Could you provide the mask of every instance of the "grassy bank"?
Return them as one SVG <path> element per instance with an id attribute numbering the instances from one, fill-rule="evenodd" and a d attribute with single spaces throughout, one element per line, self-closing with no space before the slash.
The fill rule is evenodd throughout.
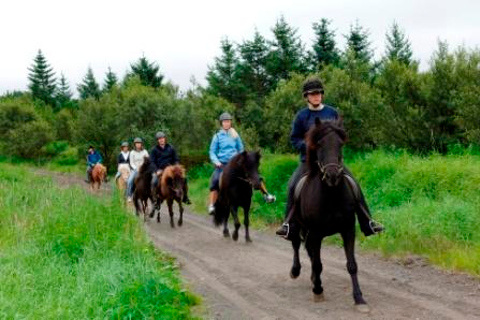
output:
<path id="1" fill-rule="evenodd" d="M 386 226 L 387 230 L 383 235 L 366 238 L 360 237 L 362 247 L 381 251 L 387 255 L 406 255 L 412 253 L 424 256 L 434 263 L 448 269 L 461 270 L 480 276 L 480 188 L 480 156 L 468 155 L 443 156 L 435 155 L 420 157 L 402 153 L 393 154 L 380 151 L 367 154 L 350 156 L 346 160 L 347 164 L 361 184 L 374 216 Z M 256 226 L 281 222 L 285 205 L 285 195 L 288 178 L 297 165 L 297 157 L 292 155 L 267 155 L 263 157 L 260 170 L 265 179 L 270 190 L 277 195 L 277 203 L 272 205 L 264 204 L 257 192 L 252 210 L 252 217 Z M 205 211 L 209 177 L 212 170 L 209 165 L 192 170 L 191 190 L 198 210 Z"/>
<path id="2" fill-rule="evenodd" d="M 118 319 L 123 318 L 192 319 L 191 308 L 199 300 L 183 288 L 172 259 L 154 250 L 134 216 L 126 213 L 116 197 L 104 199 L 90 195 L 80 188 L 58 188 L 49 177 L 37 177 L 28 167 L 1 163 L 0 171 L 0 319 Z"/>

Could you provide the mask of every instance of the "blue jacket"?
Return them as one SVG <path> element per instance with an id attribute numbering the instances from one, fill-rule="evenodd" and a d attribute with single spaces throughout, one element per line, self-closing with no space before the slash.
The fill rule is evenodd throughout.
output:
<path id="1" fill-rule="evenodd" d="M 87 156 L 87 165 L 89 166 L 93 166 L 98 163 L 101 163 L 102 161 L 102 156 L 95 150 L 91 155 L 90 152 Z"/>
<path id="2" fill-rule="evenodd" d="M 321 120 L 327 120 L 338 119 L 338 113 L 335 108 L 334 108 L 325 104 L 321 111 L 315 111 L 311 110 L 307 107 L 301 110 L 297 113 L 292 126 L 292 130 L 290 138 L 292 144 L 295 149 L 300 152 L 300 158 L 301 162 L 306 162 L 306 153 L 305 136 L 310 128 L 315 122 L 315 118 L 319 118 Z"/>
<path id="3" fill-rule="evenodd" d="M 228 133 L 228 132 L 222 129 L 217 132 L 213 137 L 210 146 L 209 152 L 210 160 L 215 164 L 219 163 L 224 164 L 228 163 L 237 153 L 243 152 L 244 148 L 243 144 L 240 137 L 232 138 Z"/>

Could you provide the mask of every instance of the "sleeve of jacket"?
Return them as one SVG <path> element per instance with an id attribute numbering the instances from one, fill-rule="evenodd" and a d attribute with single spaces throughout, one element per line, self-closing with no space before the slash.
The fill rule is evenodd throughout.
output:
<path id="1" fill-rule="evenodd" d="M 237 152 L 240 153 L 244 151 L 244 146 L 241 138 L 240 137 L 239 135 L 236 140 L 236 144 Z"/>
<path id="2" fill-rule="evenodd" d="M 209 155 L 210 159 L 213 164 L 219 164 L 220 162 L 217 156 L 218 148 L 219 143 L 217 134 L 215 134 L 212 139 L 211 142 L 209 150 Z"/>
<path id="3" fill-rule="evenodd" d="M 305 131 L 303 120 L 300 111 L 296 116 L 293 123 L 292 128 L 292 130 L 290 138 L 292 144 L 295 149 L 301 153 L 305 153 L 306 151 L 305 138 L 306 129 Z"/>
<path id="4" fill-rule="evenodd" d="M 178 154 L 173 146 L 171 146 L 172 156 L 173 165 L 174 164 L 178 164 L 180 161 L 178 155 Z"/>
<path id="5" fill-rule="evenodd" d="M 120 159 L 121 155 L 120 153 L 117 157 L 117 168 L 119 164 L 121 160 L 121 157 Z"/>
<path id="6" fill-rule="evenodd" d="M 155 147 L 151 150 L 150 155 L 150 166 L 152 170 L 152 171 L 156 172 L 158 169 L 156 163 L 156 149 Z"/>

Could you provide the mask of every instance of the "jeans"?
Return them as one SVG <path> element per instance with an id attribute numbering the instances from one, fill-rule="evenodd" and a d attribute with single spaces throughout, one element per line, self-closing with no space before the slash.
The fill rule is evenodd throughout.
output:
<path id="1" fill-rule="evenodd" d="M 218 168 L 216 167 L 212 175 L 211 181 L 210 184 L 210 191 L 219 191 L 219 182 L 220 176 L 223 170 L 223 168 Z"/>
<path id="2" fill-rule="evenodd" d="M 132 198 L 133 194 L 134 181 L 138 174 L 138 170 L 136 169 L 131 172 L 127 182 L 127 196 Z"/>

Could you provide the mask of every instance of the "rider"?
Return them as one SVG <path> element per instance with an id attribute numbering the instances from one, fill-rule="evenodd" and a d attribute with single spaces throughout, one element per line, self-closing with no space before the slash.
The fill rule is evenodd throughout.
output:
<path id="1" fill-rule="evenodd" d="M 87 162 L 87 167 L 86 174 L 87 180 L 86 178 L 85 182 L 90 183 L 91 178 L 91 174 L 94 166 L 98 163 L 102 163 L 102 158 L 100 154 L 95 150 L 94 146 L 90 145 L 88 149 Z"/>
<path id="2" fill-rule="evenodd" d="M 315 122 L 315 118 L 322 120 L 338 119 L 338 112 L 332 107 L 322 103 L 324 91 L 323 85 L 319 79 L 315 78 L 310 78 L 305 81 L 303 85 L 303 95 L 307 103 L 307 107 L 298 112 L 293 123 L 290 139 L 292 144 L 296 150 L 300 152 L 300 164 L 292 175 L 288 184 L 288 196 L 284 223 L 275 233 L 288 239 L 289 234 L 296 228 L 291 219 L 294 212 L 294 190 L 297 183 L 303 175 L 307 172 L 305 135 Z M 344 174 L 350 176 L 355 183 L 360 195 L 357 199 L 357 215 L 362 232 L 367 236 L 381 232 L 384 230 L 383 226 L 371 219 L 370 213 L 358 183 L 353 178 L 352 174 L 345 168 Z"/>
<path id="3" fill-rule="evenodd" d="M 149 157 L 148 153 L 143 146 L 143 142 L 141 138 L 138 137 L 134 139 L 134 149 L 130 153 L 130 166 L 133 170 L 130 175 L 127 184 L 127 198 L 128 202 L 132 201 L 133 190 L 134 180 L 138 174 L 138 170 L 143 163 L 145 157 Z"/>
<path id="4" fill-rule="evenodd" d="M 125 141 L 121 143 L 121 151 L 117 157 L 117 169 L 120 164 L 129 164 L 129 160 L 130 156 L 129 146 L 128 142 Z M 115 177 L 115 180 L 119 178 L 121 174 L 120 173 L 118 170 Z"/>
<path id="5" fill-rule="evenodd" d="M 170 165 L 175 165 L 179 163 L 179 159 L 177 153 L 173 147 L 166 142 L 166 136 L 164 132 L 157 132 L 155 137 L 158 143 L 155 147 L 153 147 L 150 153 L 151 165 L 153 170 L 152 179 L 152 193 L 155 198 L 155 193 L 154 191 L 158 185 L 159 178 L 166 167 Z M 184 188 L 184 196 L 182 202 L 188 204 L 192 204 L 188 196 L 188 187 L 186 182 Z"/>
<path id="6" fill-rule="evenodd" d="M 213 214 L 215 210 L 215 206 L 214 205 L 218 198 L 219 188 L 219 183 L 220 175 L 223 170 L 223 167 L 238 153 L 243 152 L 244 148 L 242 141 L 238 133 L 232 126 L 233 117 L 227 112 L 225 112 L 220 115 L 219 119 L 221 126 L 221 128 L 212 138 L 209 150 L 210 161 L 215 165 L 215 169 L 212 175 L 210 186 L 209 204 L 208 209 L 209 214 Z M 275 201 L 275 197 L 267 193 L 263 196 L 266 202 L 271 202 Z"/>

